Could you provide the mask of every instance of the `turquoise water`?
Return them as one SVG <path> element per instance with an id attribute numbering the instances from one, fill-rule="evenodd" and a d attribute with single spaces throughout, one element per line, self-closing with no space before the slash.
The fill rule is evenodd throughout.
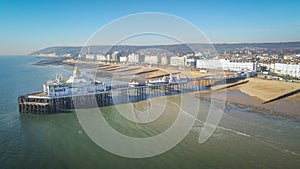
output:
<path id="1" fill-rule="evenodd" d="M 0 83 L 1 87 L 0 108 L 0 169 L 13 168 L 24 168 L 28 169 L 37 168 L 70 168 L 74 169 L 117 168 L 181 168 L 211 168 L 296 168 L 300 167 L 300 123 L 294 120 L 268 115 L 253 113 L 253 108 L 240 108 L 232 105 L 226 109 L 219 127 L 211 138 L 203 144 L 198 144 L 199 131 L 202 123 L 197 123 L 184 140 L 174 148 L 164 154 L 144 159 L 131 159 L 114 155 L 97 146 L 85 133 L 79 123 L 75 113 L 70 113 L 40 116 L 32 115 L 22 115 L 18 114 L 17 96 L 23 94 L 41 90 L 43 82 L 53 77 L 57 73 L 63 72 L 67 74 L 69 69 L 59 66 L 33 66 L 32 63 L 36 62 L 38 58 L 23 56 L 1 56 L 0 61 Z M 134 134 L 137 129 L 135 125 L 124 120 L 120 116 L 114 109 L 107 107 L 103 112 L 111 125 L 122 130 L 129 135 Z M 203 110 L 210 106 L 204 102 L 200 104 Z M 146 136 L 150 134 L 142 132 Z"/>

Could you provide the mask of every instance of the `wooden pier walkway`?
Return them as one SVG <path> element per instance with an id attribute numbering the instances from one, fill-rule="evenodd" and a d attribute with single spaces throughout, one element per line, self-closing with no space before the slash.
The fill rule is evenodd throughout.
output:
<path id="1" fill-rule="evenodd" d="M 108 86 L 108 91 L 104 91 L 95 93 L 89 93 L 74 95 L 50 96 L 46 95 L 41 92 L 37 92 L 22 96 L 18 97 L 19 112 L 23 113 L 44 114 L 50 114 L 69 111 L 75 108 L 85 108 L 100 107 L 131 102 L 135 102 L 148 99 L 150 98 L 179 94 L 201 90 L 205 87 L 203 86 L 210 87 L 212 83 L 216 83 L 225 79 L 218 79 L 216 78 L 208 80 L 204 78 L 194 78 L 196 79 L 191 79 L 184 83 L 163 83 L 155 85 L 144 85 L 132 87 L 128 87 L 127 85 L 120 85 Z"/>

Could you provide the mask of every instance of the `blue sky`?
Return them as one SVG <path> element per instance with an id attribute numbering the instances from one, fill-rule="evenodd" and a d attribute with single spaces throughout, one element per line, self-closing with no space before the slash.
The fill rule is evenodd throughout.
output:
<path id="1" fill-rule="evenodd" d="M 78 1 L 74 0 L 66 1 L 54 0 L 48 1 L 36 1 L 28 0 L 24 1 L 8 0 L 0 0 L 0 54 L 27 54 L 35 50 L 50 46 L 71 45 L 83 45 L 90 36 L 101 27 L 110 22 L 118 18 L 131 14 L 145 12 L 160 12 L 167 13 L 178 16 L 187 20 L 195 25 L 206 34 L 209 39 L 213 42 L 221 43 L 225 42 L 229 43 L 244 42 L 271 42 L 294 41 L 300 41 L 300 2 L 296 0 L 291 1 L 283 0 L 279 1 L 275 0 L 242 0 L 238 1 L 222 0 L 207 0 L 177 1 L 173 0 L 121 1 Z"/>

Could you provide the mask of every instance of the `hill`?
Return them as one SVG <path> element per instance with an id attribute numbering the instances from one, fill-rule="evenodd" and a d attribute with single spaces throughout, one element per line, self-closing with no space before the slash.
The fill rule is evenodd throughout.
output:
<path id="1" fill-rule="evenodd" d="M 114 51 L 118 51 L 124 54 L 126 54 L 147 49 L 156 49 L 165 50 L 174 53 L 179 53 L 184 54 L 189 53 L 200 52 L 216 49 L 216 51 L 221 53 L 225 51 L 231 51 L 244 48 L 260 48 L 268 50 L 287 50 L 295 51 L 295 53 L 300 53 L 300 42 L 284 42 L 282 43 L 236 43 L 232 44 L 228 43 L 218 44 L 205 44 L 201 43 L 187 44 L 181 44 L 159 45 L 138 46 L 128 45 L 106 46 L 89 46 L 84 48 L 79 46 L 78 47 L 68 46 L 62 46 L 50 47 L 37 51 L 30 53 L 30 55 L 37 55 L 39 56 L 44 55 L 48 55 L 63 56 L 69 54 L 76 58 L 82 49 L 86 54 L 88 49 L 90 54 L 101 53 L 111 53 Z"/>

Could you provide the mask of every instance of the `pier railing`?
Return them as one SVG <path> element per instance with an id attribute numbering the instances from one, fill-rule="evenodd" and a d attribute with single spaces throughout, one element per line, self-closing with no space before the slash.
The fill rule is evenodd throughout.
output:
<path id="1" fill-rule="evenodd" d="M 186 83 L 176 83 L 158 84 L 130 87 L 126 85 L 120 85 L 108 86 L 108 91 L 95 92 L 87 93 L 76 93 L 68 95 L 54 96 L 49 96 L 41 94 L 41 92 L 37 92 L 22 96 L 18 97 L 19 109 L 20 112 L 29 113 L 33 113 L 48 114 L 69 111 L 75 108 L 82 108 L 101 107 L 115 104 L 119 104 L 139 101 L 162 96 L 179 94 L 208 89 L 213 85 L 216 84 L 239 80 L 240 78 L 237 77 L 224 79 L 223 77 L 216 77 L 218 76 L 210 78 L 206 77 L 189 79 Z"/>

